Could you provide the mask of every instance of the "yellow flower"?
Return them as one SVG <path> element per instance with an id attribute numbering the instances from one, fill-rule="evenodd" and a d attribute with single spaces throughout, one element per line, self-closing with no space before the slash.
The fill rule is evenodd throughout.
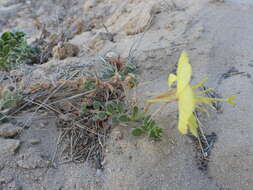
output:
<path id="1" fill-rule="evenodd" d="M 169 103 L 177 100 L 178 102 L 179 117 L 178 126 L 179 131 L 183 134 L 187 134 L 189 129 L 194 136 L 198 137 L 198 130 L 197 132 L 198 125 L 194 113 L 195 109 L 197 108 L 203 111 L 206 111 L 203 107 L 195 105 L 198 103 L 205 103 L 210 104 L 214 102 L 221 101 L 226 101 L 233 104 L 235 103 L 234 100 L 235 97 L 230 97 L 226 99 L 221 99 L 202 97 L 197 95 L 203 94 L 213 89 L 209 89 L 198 92 L 194 92 L 194 90 L 202 86 L 207 79 L 207 78 L 204 79 L 199 83 L 191 88 L 190 83 L 192 72 L 191 64 L 190 66 L 187 52 L 183 51 L 180 57 L 178 62 L 178 66 L 176 75 L 170 74 L 168 78 L 168 86 L 170 89 L 174 82 L 177 82 L 177 88 L 161 94 L 154 97 L 154 98 L 147 101 L 148 103 L 163 102 Z"/>

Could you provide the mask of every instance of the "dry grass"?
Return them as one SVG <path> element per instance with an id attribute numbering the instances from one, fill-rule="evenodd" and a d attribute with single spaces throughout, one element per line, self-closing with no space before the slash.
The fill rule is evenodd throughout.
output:
<path id="1" fill-rule="evenodd" d="M 95 73 L 93 76 L 85 77 L 80 74 L 81 70 L 77 66 L 76 71 L 71 71 L 72 75 L 69 77 L 64 79 L 60 79 L 55 82 L 51 82 L 35 84 L 31 84 L 18 93 L 22 94 L 23 99 L 9 109 L 2 118 L 10 118 L 23 111 L 28 111 L 35 114 L 41 109 L 47 112 L 53 112 L 57 117 L 57 126 L 60 133 L 57 143 L 57 150 L 55 151 L 55 155 L 52 159 L 52 164 L 55 160 L 56 155 L 59 155 L 62 159 L 61 163 L 71 162 L 71 161 L 75 162 L 92 161 L 92 162 L 96 168 L 101 168 L 104 155 L 104 147 L 105 141 L 111 129 L 112 125 L 109 121 L 109 116 L 94 119 L 94 116 L 100 112 L 105 111 L 103 107 L 99 108 L 95 108 L 93 104 L 95 102 L 99 102 L 104 106 L 109 102 L 123 102 L 125 95 L 125 89 L 129 84 L 128 77 L 118 74 L 125 69 L 125 64 L 116 59 L 114 60 L 108 60 L 107 64 L 116 71 L 111 77 L 105 78 L 97 77 Z M 84 102 L 87 106 L 87 110 L 83 112 L 83 106 Z M 20 85 L 16 81 L 15 86 Z M 31 121 L 27 121 L 26 125 Z"/>

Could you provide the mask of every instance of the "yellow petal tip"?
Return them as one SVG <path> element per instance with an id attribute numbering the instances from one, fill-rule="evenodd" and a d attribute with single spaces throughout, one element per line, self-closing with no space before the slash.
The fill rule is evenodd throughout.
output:
<path id="1" fill-rule="evenodd" d="M 233 100 L 237 97 L 234 96 L 232 96 L 226 99 L 227 102 L 232 104 L 236 104 L 237 103 Z"/>

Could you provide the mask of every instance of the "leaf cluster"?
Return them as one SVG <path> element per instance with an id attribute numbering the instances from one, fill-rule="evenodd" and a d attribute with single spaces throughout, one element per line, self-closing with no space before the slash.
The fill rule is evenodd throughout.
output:
<path id="1" fill-rule="evenodd" d="M 132 64 L 128 63 L 130 64 L 125 64 L 120 70 L 119 72 L 118 70 L 119 75 L 121 76 L 123 80 L 129 75 L 127 74 L 132 74 L 136 72 L 137 68 L 136 65 Z M 111 65 L 107 65 L 101 70 L 102 76 L 102 78 L 106 78 L 105 79 L 113 77 L 117 71 L 117 68 L 115 66 Z"/>
<path id="2" fill-rule="evenodd" d="M 84 115 L 92 110 L 94 113 L 94 115 L 92 119 L 95 121 L 100 121 L 109 120 L 111 124 L 116 124 L 125 123 L 129 126 L 137 126 L 139 127 L 135 127 L 132 131 L 132 135 L 135 136 L 139 136 L 145 134 L 152 138 L 156 138 L 156 139 L 161 137 L 163 132 L 159 125 L 156 124 L 155 120 L 153 120 L 149 114 L 147 117 L 145 112 L 141 112 L 139 108 L 136 106 L 132 107 L 130 112 L 127 111 L 126 106 L 126 105 L 121 102 L 109 102 L 104 105 L 101 102 L 95 101 L 91 105 L 83 104 L 82 107 L 82 114 Z"/>
<path id="3" fill-rule="evenodd" d="M 23 64 L 24 63 L 28 64 L 38 60 L 40 52 L 40 48 L 36 46 L 34 47 L 30 45 L 29 46 L 25 37 L 25 33 L 20 31 L 16 31 L 14 32 L 5 32 L 1 35 L 0 40 L 0 69 L 7 71 L 8 71 L 14 68 L 19 64 Z"/>

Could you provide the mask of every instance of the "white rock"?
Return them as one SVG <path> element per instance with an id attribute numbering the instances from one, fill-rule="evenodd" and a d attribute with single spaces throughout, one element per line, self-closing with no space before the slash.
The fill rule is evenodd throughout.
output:
<path id="1" fill-rule="evenodd" d="M 155 10 L 153 9 L 157 9 L 157 4 L 152 1 L 146 1 L 130 1 L 131 3 L 126 4 L 117 10 L 108 20 L 106 24 L 106 26 L 110 26 L 109 29 L 112 32 L 116 32 L 116 33 L 123 30 L 126 34 L 131 35 L 133 35 L 144 32 L 146 30 L 151 26 Z"/>

